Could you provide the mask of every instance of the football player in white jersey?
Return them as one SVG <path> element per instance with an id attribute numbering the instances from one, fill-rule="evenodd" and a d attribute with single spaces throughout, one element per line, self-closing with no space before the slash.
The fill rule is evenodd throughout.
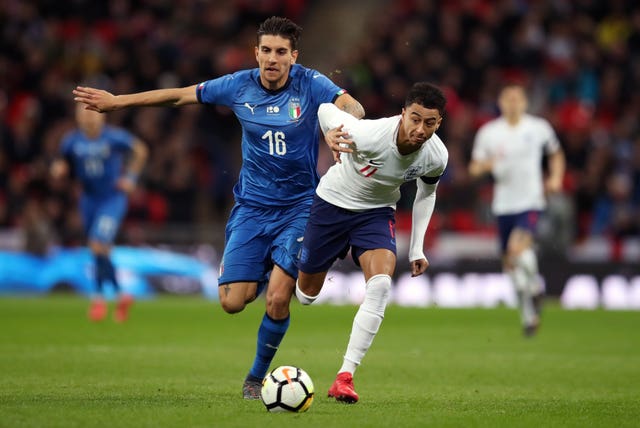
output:
<path id="1" fill-rule="evenodd" d="M 540 308 L 543 291 L 539 278 L 538 262 L 534 247 L 536 225 L 539 215 L 546 207 L 545 192 L 561 192 L 565 167 L 565 158 L 557 137 L 549 122 L 544 119 L 526 113 L 527 97 L 524 86 L 517 84 L 508 84 L 501 91 L 497 100 L 502 115 L 483 125 L 476 134 L 469 170 L 470 175 L 475 178 L 490 173 L 494 180 L 492 211 L 496 217 L 500 236 L 504 270 L 511 279 L 518 297 L 522 325 L 525 336 L 531 336 L 536 333 L 540 322 Z M 543 156 L 548 156 L 548 173 L 545 177 L 543 167 Z"/>
<path id="2" fill-rule="evenodd" d="M 328 395 L 341 402 L 356 403 L 359 398 L 353 387 L 353 374 L 370 346 L 381 324 L 390 295 L 392 276 L 396 267 L 395 206 L 400 196 L 400 186 L 407 181 L 417 180 L 417 194 L 414 202 L 409 260 L 413 277 L 422 274 L 429 264 L 423 251 L 424 238 L 435 204 L 437 184 L 447 165 L 448 151 L 435 132 L 442 122 L 446 100 L 440 89 L 428 83 L 421 82 L 414 85 L 408 93 L 401 115 L 373 120 L 358 119 L 329 104 L 321 104 L 318 113 L 321 128 L 326 137 L 336 133 L 351 145 L 352 153 L 342 153 L 340 162 L 333 165 L 321 179 L 311 209 L 298 262 L 299 272 L 296 294 L 301 303 L 310 304 L 318 297 L 328 270 L 337 258 L 344 258 L 349 250 L 355 262 L 362 268 L 366 283 L 365 298 L 355 316 L 349 341 L 342 365 Z"/>

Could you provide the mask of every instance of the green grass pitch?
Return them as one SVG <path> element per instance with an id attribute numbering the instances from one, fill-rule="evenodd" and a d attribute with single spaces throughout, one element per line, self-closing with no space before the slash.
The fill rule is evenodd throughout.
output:
<path id="1" fill-rule="evenodd" d="M 0 297 L 0 427 L 397 427 L 640 427 L 640 312 L 586 311 L 565 311 L 551 304 L 546 308 L 541 333 L 533 339 L 522 338 L 515 310 L 504 308 L 491 309 L 389 308 L 380 332 L 354 379 L 361 401 L 355 405 L 340 404 L 326 398 L 326 392 L 339 368 L 356 308 L 352 306 L 292 306 L 292 324 L 273 365 L 299 365 L 311 375 L 317 392 L 309 412 L 302 414 L 269 414 L 260 402 L 241 399 L 241 383 L 251 363 L 255 346 L 255 335 L 265 304 L 259 299 L 238 315 L 224 314 L 217 303 L 194 297 L 163 297 L 135 303 L 128 323 L 90 323 L 85 317 L 87 301 L 72 294 L 30 298 Z"/>

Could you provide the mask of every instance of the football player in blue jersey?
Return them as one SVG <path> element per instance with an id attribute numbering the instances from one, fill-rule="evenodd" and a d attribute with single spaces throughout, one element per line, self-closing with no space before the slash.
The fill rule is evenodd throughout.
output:
<path id="1" fill-rule="evenodd" d="M 126 130 L 110 126 L 105 124 L 105 116 L 93 111 L 85 109 L 78 103 L 75 114 L 77 127 L 63 137 L 60 150 L 61 156 L 52 163 L 51 172 L 55 179 L 68 174 L 71 170 L 82 185 L 82 194 L 80 200 L 80 209 L 84 225 L 88 238 L 88 245 L 94 257 L 96 289 L 91 302 L 88 315 L 92 321 L 102 321 L 107 315 L 107 304 L 104 298 L 103 285 L 106 281 L 111 282 L 118 295 L 118 299 L 114 317 L 116 322 L 123 322 L 127 319 L 129 306 L 134 302 L 132 296 L 120 290 L 114 266 L 110 257 L 111 248 L 121 223 L 127 211 L 128 199 L 127 195 L 134 190 L 138 177 L 146 162 L 148 150 L 144 143 Z"/>
<path id="2" fill-rule="evenodd" d="M 247 399 L 259 399 L 261 383 L 289 326 L 289 303 L 294 292 L 297 275 L 296 261 L 315 188 L 318 182 L 317 165 L 319 134 L 317 111 L 321 103 L 333 103 L 339 108 L 359 118 L 364 117 L 364 110 L 357 101 L 320 72 L 296 64 L 298 55 L 297 44 L 302 29 L 288 18 L 272 17 L 263 22 L 258 29 L 255 52 L 258 68 L 243 70 L 187 87 L 162 89 L 116 96 L 106 91 L 93 88 L 79 87 L 74 90 L 75 100 L 86 105 L 87 109 L 103 112 L 134 106 L 179 106 L 199 103 L 229 106 L 242 125 L 242 167 L 234 191 L 235 203 L 226 227 L 226 243 L 220 268 L 219 295 L 222 308 L 229 313 L 239 313 L 266 288 L 266 311 L 258 331 L 257 349 L 253 365 L 243 384 L 243 396 Z M 338 136 L 340 128 L 329 133 L 327 145 L 335 152 L 351 151 Z"/>

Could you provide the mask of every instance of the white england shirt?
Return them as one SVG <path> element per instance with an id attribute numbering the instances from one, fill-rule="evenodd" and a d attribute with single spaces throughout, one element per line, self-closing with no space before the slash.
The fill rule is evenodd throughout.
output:
<path id="1" fill-rule="evenodd" d="M 543 210 L 546 205 L 544 193 L 542 159 L 545 154 L 552 154 L 561 148 L 557 137 L 550 124 L 545 119 L 525 114 L 515 126 L 510 125 L 505 119 L 501 117 L 488 122 L 481 127 L 476 134 L 472 155 L 472 160 L 486 161 L 494 158 L 494 165 L 492 173 L 495 180 L 492 210 L 495 215 L 512 214 L 530 210 Z"/>
<path id="2" fill-rule="evenodd" d="M 333 164 L 321 179 L 316 191 L 321 198 L 332 204 L 348 210 L 359 211 L 382 207 L 395 207 L 401 195 L 400 186 L 405 182 L 414 180 L 421 176 L 438 177 L 444 173 L 448 159 L 448 152 L 440 138 L 435 134 L 416 152 L 402 156 L 398 151 L 396 142 L 400 123 L 401 115 L 373 120 L 357 119 L 333 105 L 325 103 L 320 106 L 318 113 L 320 125 L 324 133 L 343 124 L 343 130 L 349 133 L 350 137 L 355 143 L 355 151 L 351 153 L 342 153 L 341 163 Z"/>

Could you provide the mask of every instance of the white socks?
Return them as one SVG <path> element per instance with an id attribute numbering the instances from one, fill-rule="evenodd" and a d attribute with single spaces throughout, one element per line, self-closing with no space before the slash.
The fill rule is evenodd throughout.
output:
<path id="1" fill-rule="evenodd" d="M 532 298 L 542 292 L 541 285 L 538 276 L 539 271 L 536 254 L 530 247 L 524 251 L 516 258 L 513 269 L 508 272 L 513 283 L 518 297 L 522 324 L 526 326 L 534 324 L 538 321 Z"/>
<path id="2" fill-rule="evenodd" d="M 391 279 L 390 275 L 380 274 L 372 277 L 367 281 L 364 301 L 360 306 L 358 311 L 354 318 L 350 338 L 342 367 L 340 368 L 339 372 L 348 372 L 353 374 L 371 345 L 379 329 L 383 319 L 386 306 L 390 298 L 391 284 Z"/>
<path id="3" fill-rule="evenodd" d="M 517 265 L 522 267 L 526 274 L 528 283 L 527 285 L 529 291 L 532 295 L 536 295 L 542 293 L 542 285 L 538 278 L 539 272 L 537 256 L 532 248 L 529 248 L 522 252 L 520 256 L 517 260 Z"/>
<path id="4" fill-rule="evenodd" d="M 314 296 L 310 296 L 301 291 L 299 287 L 298 283 L 296 280 L 296 285 L 295 292 L 296 296 L 300 302 L 300 303 L 304 305 L 308 305 L 314 302 L 318 297 L 318 295 Z"/>

